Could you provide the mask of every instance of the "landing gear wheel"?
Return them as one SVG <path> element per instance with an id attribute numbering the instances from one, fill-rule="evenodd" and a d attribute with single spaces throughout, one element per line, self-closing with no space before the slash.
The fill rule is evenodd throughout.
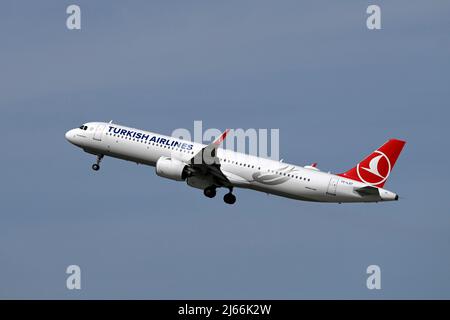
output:
<path id="1" fill-rule="evenodd" d="M 96 164 L 94 164 L 93 163 L 92 168 L 94 171 L 98 171 L 100 168 L 100 163 L 103 157 L 103 155 L 99 155 L 97 156 L 97 160 Z"/>
<path id="2" fill-rule="evenodd" d="M 209 198 L 212 198 L 216 196 L 216 188 L 212 187 L 208 187 L 204 189 L 204 195 Z"/>
<path id="3" fill-rule="evenodd" d="M 225 193 L 224 199 L 223 197 L 225 203 L 230 204 L 234 204 L 236 202 L 236 198 L 231 192 L 226 194 Z"/>

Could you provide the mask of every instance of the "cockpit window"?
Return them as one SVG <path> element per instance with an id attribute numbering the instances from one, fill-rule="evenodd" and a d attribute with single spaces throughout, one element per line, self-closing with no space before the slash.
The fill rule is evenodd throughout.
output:
<path id="1" fill-rule="evenodd" d="M 87 130 L 88 127 L 84 125 L 80 126 L 79 128 L 83 130 Z"/>

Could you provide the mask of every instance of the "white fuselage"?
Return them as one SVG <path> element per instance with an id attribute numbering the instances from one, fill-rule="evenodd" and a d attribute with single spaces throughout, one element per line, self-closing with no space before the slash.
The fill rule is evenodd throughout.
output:
<path id="1" fill-rule="evenodd" d="M 366 184 L 329 173 L 322 172 L 314 168 L 307 168 L 273 160 L 257 157 L 219 148 L 216 155 L 220 161 L 220 167 L 234 187 L 246 188 L 299 200 L 323 202 L 373 202 L 394 200 L 398 198 L 396 194 L 387 190 L 379 188 L 379 194 L 373 195 L 362 195 L 354 190 L 367 186 Z M 206 145 L 178 139 L 150 132 L 110 123 L 93 122 L 85 124 L 88 129 L 84 130 L 79 128 L 68 131 L 65 136 L 71 143 L 94 155 L 104 155 L 147 165 L 154 166 L 160 157 L 168 157 L 188 163 L 191 158 L 205 147 Z M 201 179 L 194 177 L 187 179 L 188 185 L 202 189 L 208 185 L 208 179 Z"/>

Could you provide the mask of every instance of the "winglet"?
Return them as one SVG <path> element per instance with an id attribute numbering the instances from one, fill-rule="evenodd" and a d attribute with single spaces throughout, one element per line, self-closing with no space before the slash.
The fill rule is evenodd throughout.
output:
<path id="1" fill-rule="evenodd" d="M 225 139 L 227 135 L 230 130 L 231 129 L 227 129 L 212 143 L 217 146 L 221 144 Z"/>
<path id="2" fill-rule="evenodd" d="M 317 168 L 317 162 L 314 162 L 316 163 L 312 163 L 311 165 L 304 166 L 304 168 L 317 171 L 321 171 Z"/>
<path id="3" fill-rule="evenodd" d="M 216 140 L 201 150 L 195 155 L 191 159 L 191 163 L 196 164 L 201 164 L 205 163 L 208 164 L 212 164 L 217 160 L 216 157 L 216 152 L 220 145 L 225 139 L 230 129 L 226 129 Z"/>

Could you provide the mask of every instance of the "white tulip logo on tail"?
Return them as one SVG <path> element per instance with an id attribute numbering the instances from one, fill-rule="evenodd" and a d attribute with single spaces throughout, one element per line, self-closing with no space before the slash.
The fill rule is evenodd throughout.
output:
<path id="1" fill-rule="evenodd" d="M 357 173 L 359 178 L 365 183 L 370 185 L 375 186 L 384 182 L 388 177 L 390 173 L 391 169 L 391 164 L 389 159 L 383 152 L 376 150 L 372 155 L 372 156 L 366 159 L 362 162 L 357 165 Z"/>

